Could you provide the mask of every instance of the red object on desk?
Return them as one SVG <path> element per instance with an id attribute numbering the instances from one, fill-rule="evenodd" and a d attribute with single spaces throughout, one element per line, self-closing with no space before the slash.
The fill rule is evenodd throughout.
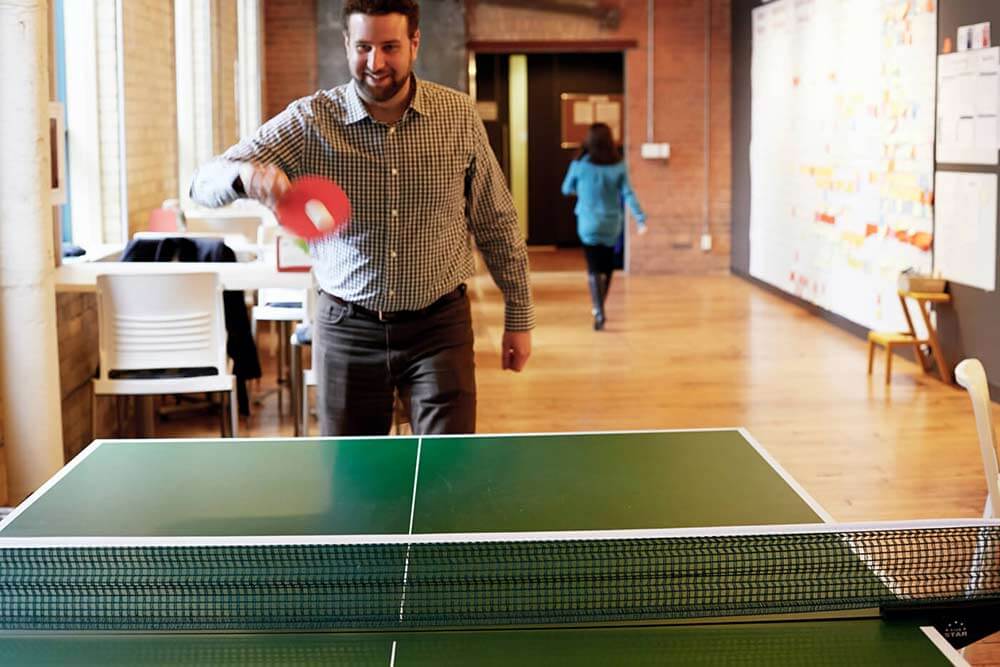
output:
<path id="1" fill-rule="evenodd" d="M 336 233 L 346 225 L 350 218 L 351 210 L 350 202 L 341 188 L 334 182 L 318 176 L 305 176 L 293 182 L 291 188 L 277 204 L 277 218 L 282 227 L 302 238 L 309 240 L 316 239 Z"/>
<path id="2" fill-rule="evenodd" d="M 298 247 L 298 244 L 304 244 L 304 242 L 294 237 L 288 236 L 278 235 L 275 240 L 276 248 L 276 267 L 279 272 L 293 271 L 304 272 L 309 272 L 312 268 L 312 262 L 307 248 Z M 286 249 L 285 255 L 283 258 L 282 247 Z M 287 257 L 291 255 L 290 259 Z"/>
<path id="3" fill-rule="evenodd" d="M 177 209 L 163 208 L 153 209 L 150 215 L 147 227 L 148 231 L 163 232 L 174 232 L 181 231 L 181 227 L 178 223 L 179 212 Z"/>

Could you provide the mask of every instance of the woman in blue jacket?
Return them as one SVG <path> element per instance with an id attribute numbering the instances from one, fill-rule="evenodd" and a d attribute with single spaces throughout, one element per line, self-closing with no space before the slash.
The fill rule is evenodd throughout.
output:
<path id="1" fill-rule="evenodd" d="M 620 153 L 615 145 L 610 127 L 602 122 L 591 125 L 582 147 L 581 155 L 571 163 L 562 185 L 562 193 L 567 196 L 576 195 L 578 200 L 574 210 L 577 218 L 577 231 L 583 245 L 587 263 L 588 279 L 593 307 L 594 329 L 601 330 L 605 322 L 604 306 L 614 267 L 614 247 L 623 229 L 623 200 L 629 205 L 637 221 L 639 235 L 646 233 L 645 216 L 630 185 L 626 168 Z"/>

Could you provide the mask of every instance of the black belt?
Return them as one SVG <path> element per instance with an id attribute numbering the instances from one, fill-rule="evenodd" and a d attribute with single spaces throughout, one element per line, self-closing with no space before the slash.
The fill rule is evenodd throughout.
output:
<path id="1" fill-rule="evenodd" d="M 431 314 L 443 306 L 451 302 L 464 297 L 466 293 L 467 287 L 464 283 L 424 308 L 415 310 L 387 311 L 373 310 L 345 300 L 339 297 L 321 290 L 319 291 L 335 302 L 348 308 L 349 312 L 372 320 L 386 323 L 403 321 L 422 318 Z"/>

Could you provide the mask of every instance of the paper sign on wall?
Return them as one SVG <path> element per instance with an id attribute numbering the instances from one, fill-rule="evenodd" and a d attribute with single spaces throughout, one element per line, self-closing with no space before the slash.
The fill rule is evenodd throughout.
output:
<path id="1" fill-rule="evenodd" d="M 990 22 L 983 22 L 983 23 L 961 26 L 957 29 L 957 51 L 962 51 L 989 48 L 991 47 Z"/>
<path id="2" fill-rule="evenodd" d="M 991 291 L 996 289 L 997 174 L 949 172 L 936 173 L 936 210 L 934 270 L 948 280 Z"/>
<path id="3" fill-rule="evenodd" d="M 942 55 L 938 57 L 937 158 L 938 163 L 998 164 L 998 148 L 1000 144 L 1000 47 Z"/>

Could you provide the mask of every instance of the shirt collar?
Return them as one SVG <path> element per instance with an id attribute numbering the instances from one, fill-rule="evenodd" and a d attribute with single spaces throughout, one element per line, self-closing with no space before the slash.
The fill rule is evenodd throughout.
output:
<path id="1" fill-rule="evenodd" d="M 415 91 L 411 99 L 410 108 L 421 115 L 428 115 L 428 107 L 425 92 L 425 88 L 420 82 L 416 75 L 413 73 L 411 81 Z"/>
<path id="2" fill-rule="evenodd" d="M 353 78 L 347 88 L 345 99 L 347 113 L 345 119 L 346 124 L 352 124 L 366 118 L 371 117 L 357 90 L 357 83 Z M 409 107 L 421 115 L 428 115 L 426 98 L 424 89 L 415 74 L 411 74 L 411 84 L 414 88 L 414 93 L 411 98 Z"/>

